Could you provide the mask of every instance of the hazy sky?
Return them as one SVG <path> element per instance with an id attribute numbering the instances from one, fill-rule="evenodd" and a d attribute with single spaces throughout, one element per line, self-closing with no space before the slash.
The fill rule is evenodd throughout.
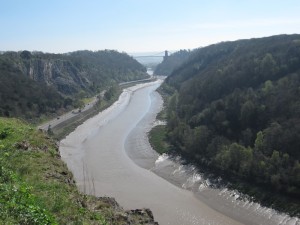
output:
<path id="1" fill-rule="evenodd" d="M 0 36 L 0 51 L 13 50 L 35 50 L 55 53 L 86 49 L 91 50 L 114 49 L 119 51 L 134 52 L 159 51 L 167 50 L 190 49 L 223 41 L 266 36 L 285 33 L 300 33 L 300 0 L 0 0 L 0 21 L 1 25 Z"/>

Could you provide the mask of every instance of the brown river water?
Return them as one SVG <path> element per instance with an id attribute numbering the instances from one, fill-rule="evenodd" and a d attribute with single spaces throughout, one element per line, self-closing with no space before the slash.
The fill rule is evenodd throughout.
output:
<path id="1" fill-rule="evenodd" d="M 147 138 L 147 133 L 155 122 L 156 114 L 161 110 L 162 100 L 159 94 L 155 91 L 163 81 L 162 80 L 145 84 L 141 84 L 125 89 L 116 103 L 106 110 L 88 120 L 60 142 L 60 150 L 62 158 L 73 173 L 78 186 L 81 191 L 92 195 L 114 197 L 125 209 L 150 208 L 154 215 L 155 220 L 162 225 L 192 225 L 209 224 L 213 225 L 222 224 L 234 225 L 239 224 L 260 224 L 281 225 L 288 224 L 293 225 L 300 224 L 299 218 L 292 218 L 268 208 L 263 207 L 256 203 L 240 198 L 240 193 L 224 188 L 217 188 L 212 185 L 212 181 L 191 165 L 184 165 L 179 158 L 172 158 L 165 154 L 160 156 L 151 148 Z"/>

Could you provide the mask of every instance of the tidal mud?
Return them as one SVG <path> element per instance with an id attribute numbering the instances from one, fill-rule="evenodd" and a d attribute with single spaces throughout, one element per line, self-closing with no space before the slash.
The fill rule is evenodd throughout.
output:
<path id="1" fill-rule="evenodd" d="M 162 100 L 156 90 L 163 81 L 159 80 L 151 83 L 142 84 L 126 89 L 121 95 L 118 101 L 111 107 L 88 120 L 65 138 L 60 145 L 60 151 L 63 159 L 73 173 L 78 186 L 82 192 L 99 196 L 113 196 L 125 209 L 142 208 L 150 208 L 156 221 L 163 225 L 216 224 L 279 224 L 285 220 L 289 222 L 284 224 L 298 224 L 298 218 L 293 223 L 292 218 L 288 218 L 281 214 L 275 215 L 271 209 L 269 213 L 260 213 L 262 208 L 252 203 L 248 203 L 238 199 L 236 195 L 227 190 L 214 188 L 210 186 L 209 180 L 205 179 L 195 168 L 180 164 L 180 159 L 175 160 L 166 155 L 159 156 L 151 147 L 147 138 L 147 133 L 155 121 L 155 117 L 162 106 Z"/>

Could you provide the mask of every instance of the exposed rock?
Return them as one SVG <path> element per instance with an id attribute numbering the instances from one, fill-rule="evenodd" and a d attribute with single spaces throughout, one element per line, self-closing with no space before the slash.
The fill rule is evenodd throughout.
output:
<path id="1" fill-rule="evenodd" d="M 109 224 L 123 225 L 158 225 L 158 223 L 154 221 L 154 218 L 152 213 L 150 209 L 141 209 L 129 210 L 125 211 L 116 201 L 114 198 L 106 197 L 96 197 L 94 198 L 92 197 L 87 199 L 85 203 L 87 207 L 91 210 L 98 211 L 102 213 L 102 214 L 108 212 L 109 216 L 110 219 Z"/>
<path id="2" fill-rule="evenodd" d="M 30 146 L 30 143 L 26 142 L 28 141 L 23 140 L 24 141 L 18 142 L 16 143 L 15 146 L 17 149 L 22 150 L 28 150 Z"/>
<path id="3" fill-rule="evenodd" d="M 43 151 L 46 152 L 49 150 L 48 146 L 46 145 L 45 144 L 42 148 Z"/>
<path id="4" fill-rule="evenodd" d="M 128 216 L 134 219 L 134 220 L 132 221 L 137 222 L 137 224 L 157 225 L 158 223 L 154 221 L 154 218 L 151 210 L 149 209 L 134 209 L 136 210 L 131 210 L 127 211 Z M 134 224 L 136 224 L 135 222 Z"/>
<path id="5" fill-rule="evenodd" d="M 104 203 L 103 205 L 105 205 L 105 204 L 110 207 L 114 209 L 115 210 L 119 210 L 119 211 L 123 210 L 114 198 L 110 197 L 97 197 L 98 200 Z"/>
<path id="6" fill-rule="evenodd" d="M 7 52 L 0 55 L 0 60 L 3 59 L 10 63 L 9 66 L 25 75 L 33 80 L 47 85 L 52 87 L 64 95 L 73 95 L 82 90 L 88 93 L 94 92 L 98 87 L 111 84 L 111 80 L 118 81 L 124 81 L 140 79 L 147 77 L 145 67 L 144 67 L 131 57 L 124 53 L 120 53 L 113 51 L 106 50 L 97 52 L 87 51 L 79 51 L 67 54 L 53 54 L 38 52 L 31 52 L 27 51 L 17 52 Z"/>

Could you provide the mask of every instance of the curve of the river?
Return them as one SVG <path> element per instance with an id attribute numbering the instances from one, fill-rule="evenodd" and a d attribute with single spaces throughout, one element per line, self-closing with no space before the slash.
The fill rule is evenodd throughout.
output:
<path id="1" fill-rule="evenodd" d="M 162 99 L 155 91 L 162 81 L 158 81 L 146 84 L 142 84 L 126 89 L 121 95 L 118 101 L 111 107 L 88 120 L 60 142 L 60 150 L 62 158 L 73 173 L 78 186 L 85 193 L 100 196 L 113 196 L 125 209 L 142 208 L 150 208 L 159 224 L 164 225 L 215 224 L 298 224 L 298 218 L 291 218 L 285 215 L 278 214 L 272 210 L 264 208 L 254 203 L 237 199 L 238 194 L 225 189 L 210 188 L 209 179 L 205 179 L 192 167 L 180 165 L 180 160 L 171 160 L 167 155 L 159 156 L 152 150 L 148 142 L 146 134 L 155 121 L 155 116 L 162 106 Z"/>

